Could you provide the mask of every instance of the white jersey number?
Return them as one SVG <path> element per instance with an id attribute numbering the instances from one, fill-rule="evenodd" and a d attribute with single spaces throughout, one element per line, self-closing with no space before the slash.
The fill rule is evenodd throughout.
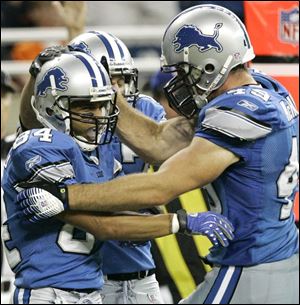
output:
<path id="1" fill-rule="evenodd" d="M 4 249 L 6 254 L 7 261 L 9 265 L 12 270 L 21 262 L 21 255 L 18 249 L 16 248 L 9 250 L 7 246 L 6 247 L 6 242 L 10 241 L 11 239 L 11 238 L 8 227 L 7 225 L 3 225 L 2 230 L 2 237 L 4 245 Z"/>
<path id="2" fill-rule="evenodd" d="M 75 227 L 69 224 L 65 224 L 62 228 L 59 234 L 57 243 L 64 252 L 67 252 L 81 254 L 85 254 L 89 255 L 91 252 L 94 246 L 95 239 L 93 235 L 89 233 L 84 232 L 85 234 L 85 239 L 75 239 L 74 236 L 74 231 Z"/>
<path id="3" fill-rule="evenodd" d="M 124 163 L 133 163 L 135 162 L 135 158 L 139 157 L 138 156 L 136 153 L 127 146 L 125 144 L 121 143 L 121 151 L 122 159 Z"/>
<path id="4" fill-rule="evenodd" d="M 34 137 L 38 137 L 40 142 L 52 142 L 52 130 L 48 128 L 44 128 L 34 132 L 33 135 Z M 28 130 L 19 135 L 16 139 L 13 145 L 12 149 L 16 149 L 17 148 L 21 145 L 27 142 L 30 136 L 31 132 L 31 130 Z"/>
<path id="5" fill-rule="evenodd" d="M 280 220 L 283 220 L 289 218 L 293 207 L 293 202 L 288 198 L 292 195 L 295 188 L 297 186 L 299 173 L 298 153 L 297 144 L 297 138 L 293 137 L 292 150 L 289 160 L 289 162 L 281 173 L 277 181 L 278 195 L 279 198 L 285 198 L 288 204 L 283 204 L 281 209 Z"/>

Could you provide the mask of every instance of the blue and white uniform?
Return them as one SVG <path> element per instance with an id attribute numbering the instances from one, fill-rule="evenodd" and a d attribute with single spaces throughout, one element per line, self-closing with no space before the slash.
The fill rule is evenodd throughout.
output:
<path id="1" fill-rule="evenodd" d="M 126 275 L 133 278 L 137 279 L 137 272 L 143 271 L 142 276 L 145 276 L 149 270 L 154 271 L 155 266 L 150 249 L 152 245 L 150 241 L 139 242 L 121 241 L 106 241 L 101 249 L 103 256 L 103 273 L 107 275 L 108 279 L 103 288 L 104 295 L 103 300 L 104 303 L 124 303 L 124 299 L 136 304 L 142 304 L 151 302 L 160 302 L 160 298 L 158 285 L 155 279 L 155 274 L 147 279 L 131 281 L 125 282 Z M 112 143 L 116 159 L 121 162 L 123 170 L 125 174 L 138 173 L 147 170 L 148 165 L 129 148 L 121 142 L 115 135 Z M 140 95 L 134 102 L 133 106 L 147 116 L 158 122 L 165 119 L 165 112 L 162 106 L 150 97 L 144 95 Z M 114 293 L 118 285 L 130 285 L 127 294 L 122 288 L 122 293 Z M 110 281 L 111 278 L 120 279 L 120 283 L 116 280 Z M 123 282 L 121 284 L 121 278 L 125 275 Z M 144 293 L 137 293 L 140 290 L 144 291 Z M 135 291 L 135 293 L 130 293 L 131 289 Z M 150 281 L 146 286 L 145 281 Z M 138 285 L 142 286 L 139 289 Z M 133 273 L 136 273 L 135 277 Z"/>
<path id="2" fill-rule="evenodd" d="M 239 87 L 228 91 L 209 102 L 200 112 L 195 136 L 204 138 L 232 152 L 241 160 L 228 168 L 207 188 L 215 199 L 211 208 L 220 212 L 232 222 L 235 228 L 235 238 L 227 248 L 213 249 L 207 258 L 214 266 L 213 271 L 206 276 L 206 281 L 197 288 L 196 292 L 182 302 L 198 304 L 231 304 L 257 303 L 256 300 L 261 300 L 260 292 L 267 297 L 264 303 L 293 303 L 299 299 L 299 263 L 298 256 L 299 246 L 298 235 L 293 212 L 293 203 L 298 186 L 298 131 L 299 119 L 293 100 L 283 86 L 271 78 L 256 71 L 250 71 L 259 85 Z M 282 287 L 283 282 L 288 284 Z"/>
<path id="3" fill-rule="evenodd" d="M 89 153 L 81 151 L 79 147 L 72 137 L 51 129 L 44 128 L 26 131 L 17 138 L 7 158 L 2 183 L 5 205 L 8 218 L 4 225 L 3 237 L 5 244 L 8 261 L 15 274 L 15 286 L 14 303 L 26 303 L 30 302 L 31 289 L 45 288 L 56 288 L 64 290 L 99 290 L 103 284 L 103 277 L 101 269 L 101 258 L 99 250 L 103 242 L 95 240 L 94 236 L 53 218 L 41 223 L 31 223 L 21 214 L 20 207 L 16 205 L 16 198 L 21 182 L 37 182 L 43 180 L 51 182 L 63 182 L 67 184 L 80 183 L 100 183 L 114 178 L 115 172 L 114 166 L 116 162 L 110 145 L 99 146 L 95 151 Z M 21 299 L 19 293 L 23 293 Z"/>
<path id="4" fill-rule="evenodd" d="M 1 239 L 1 302 L 4 304 L 9 304 L 10 299 L 14 286 L 13 284 L 14 280 L 14 274 L 10 268 L 3 250 L 3 242 Z M 1 140 L 1 180 L 3 173 L 4 167 L 4 163 L 8 153 L 14 142 L 16 138 L 16 134 L 11 134 L 2 139 Z M 5 209 L 3 198 L 3 191 L 1 187 L 1 225 L 7 219 Z"/>

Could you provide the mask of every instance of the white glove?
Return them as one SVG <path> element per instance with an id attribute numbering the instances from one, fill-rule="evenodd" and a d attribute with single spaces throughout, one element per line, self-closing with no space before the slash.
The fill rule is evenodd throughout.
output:
<path id="1" fill-rule="evenodd" d="M 45 190 L 38 188 L 34 187 L 25 190 L 18 194 L 17 199 L 17 203 L 19 203 L 22 209 L 23 213 L 29 221 L 34 223 L 42 221 L 42 220 L 50 218 L 64 211 L 65 209 L 63 202 L 49 192 Z"/>

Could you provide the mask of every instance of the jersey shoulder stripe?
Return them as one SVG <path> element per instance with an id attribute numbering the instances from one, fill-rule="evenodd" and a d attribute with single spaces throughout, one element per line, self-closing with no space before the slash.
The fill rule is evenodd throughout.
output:
<path id="1" fill-rule="evenodd" d="M 289 117 L 286 109 L 292 108 L 284 105 L 288 102 L 286 98 L 273 91 L 257 86 L 245 86 L 230 90 L 211 101 L 202 109 L 199 115 L 198 127 L 198 131 L 204 131 L 210 129 L 221 133 L 233 138 L 237 138 L 242 140 L 251 141 L 265 137 L 277 130 L 288 128 L 294 122 Z M 291 115 L 292 119 L 296 115 Z"/>
<path id="2" fill-rule="evenodd" d="M 264 137 L 271 133 L 272 128 L 262 123 L 257 121 L 250 117 L 248 117 L 243 113 L 239 113 L 233 110 L 227 110 L 215 108 L 208 108 L 205 114 L 205 117 L 202 123 L 203 127 L 215 130 L 233 138 L 237 138 L 249 141 Z"/>

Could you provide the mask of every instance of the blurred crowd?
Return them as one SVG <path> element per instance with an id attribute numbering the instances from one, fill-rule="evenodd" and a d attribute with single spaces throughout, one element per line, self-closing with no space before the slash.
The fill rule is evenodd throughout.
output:
<path id="1" fill-rule="evenodd" d="M 213 3 L 227 7 L 238 15 L 243 21 L 243 1 L 139 1 L 116 1 L 112 2 L 102 1 L 85 1 L 86 5 L 83 12 L 76 12 L 75 16 L 78 23 L 85 22 L 85 26 L 113 26 L 134 25 L 138 26 L 145 25 L 165 25 L 177 14 L 181 11 L 189 7 L 199 4 Z M 66 21 L 62 18 L 61 9 L 65 1 L 1 1 L 1 28 L 32 27 L 57 27 L 66 25 Z M 41 51 L 45 46 L 40 42 L 19 42 L 11 45 L 1 45 L 1 59 L 26 60 L 33 59 L 37 53 Z M 131 47 L 130 51 L 134 57 L 139 55 L 150 49 L 156 51 L 159 56 L 160 49 L 159 45 L 155 47 L 145 45 L 138 48 Z M 78 16 L 82 16 L 83 20 L 78 20 Z M 81 11 L 84 8 L 78 6 Z"/>
<path id="2" fill-rule="evenodd" d="M 67 1 L 1 1 L 1 28 L 21 28 L 44 27 L 67 27 L 69 35 L 68 40 L 77 35 L 84 27 L 119 26 L 127 25 L 132 26 L 149 25 L 161 25 L 165 27 L 173 17 L 181 11 L 189 7 L 199 4 L 215 3 L 226 7 L 235 12 L 243 21 L 243 1 L 154 1 L 116 1 L 112 2 L 102 1 L 72 1 L 72 5 L 65 5 Z M 1 60 L 25 60 L 30 61 L 34 59 L 36 55 L 45 48 L 55 44 L 64 44 L 68 41 L 55 42 L 51 41 L 44 42 L 40 41 L 20 41 L 12 43 L 1 42 Z M 163 96 L 157 96 L 160 81 L 164 82 L 164 76 L 157 72 L 153 76 L 149 75 L 145 75 L 140 71 L 139 85 L 150 94 L 155 94 L 156 98 L 162 99 L 162 103 L 168 104 Z M 129 43 L 128 47 L 133 58 L 148 56 L 160 58 L 160 45 L 147 44 L 131 45 Z M 12 75 L 16 88 L 16 92 L 20 93 L 26 81 L 25 75 L 19 76 Z M 156 82 L 152 79 L 156 78 Z"/>

